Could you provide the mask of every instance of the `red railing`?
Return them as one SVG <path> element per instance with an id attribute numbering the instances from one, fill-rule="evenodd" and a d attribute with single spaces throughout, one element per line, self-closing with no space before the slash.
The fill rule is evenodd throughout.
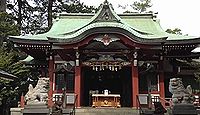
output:
<path id="1" fill-rule="evenodd" d="M 155 96 L 151 98 L 152 100 L 152 104 L 155 102 L 160 102 L 164 105 L 162 106 L 168 107 L 172 107 L 172 98 L 163 98 L 159 96 Z M 196 95 L 195 96 L 193 104 L 195 105 L 195 106 L 200 108 L 200 96 Z"/>
<path id="2" fill-rule="evenodd" d="M 166 107 L 171 107 L 172 105 L 172 103 L 171 98 L 165 98 L 159 97 L 160 102 L 165 105 L 162 105 Z"/>
<path id="3" fill-rule="evenodd" d="M 150 98 L 148 98 L 148 94 L 145 99 L 146 99 L 146 104 L 142 104 L 140 103 L 140 99 L 138 95 L 137 96 L 137 108 L 139 108 L 139 113 L 142 114 L 148 113 L 151 112 L 152 114 L 155 113 L 161 113 L 163 114 L 167 112 L 166 108 L 165 107 L 162 103 L 163 102 L 165 102 L 166 104 L 167 101 L 163 99 L 158 96 L 154 96 Z M 148 101 L 148 99 L 151 99 L 151 101 Z M 153 108 L 155 109 L 152 109 Z"/>
<path id="4" fill-rule="evenodd" d="M 137 108 L 140 108 L 140 106 L 149 107 L 149 108 L 152 108 L 154 105 L 155 102 L 161 102 L 164 107 L 170 107 L 172 105 L 171 98 L 166 98 L 165 99 L 160 97 L 160 96 L 153 96 L 151 97 L 151 101 L 148 101 L 149 98 L 148 98 L 148 95 L 146 95 L 146 98 L 144 98 L 144 95 L 143 98 L 144 98 L 143 100 L 144 101 L 144 99 L 147 99 L 145 100 L 147 102 L 144 104 L 144 103 L 143 104 L 140 102 L 140 97 L 139 96 L 137 96 Z M 151 102 L 151 103 L 148 103 Z"/>

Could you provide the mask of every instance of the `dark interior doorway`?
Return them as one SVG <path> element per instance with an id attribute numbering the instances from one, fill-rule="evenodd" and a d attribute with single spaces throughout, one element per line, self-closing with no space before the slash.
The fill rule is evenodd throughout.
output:
<path id="1" fill-rule="evenodd" d="M 131 68 L 129 67 L 124 67 L 120 70 L 118 71 L 111 71 L 107 69 L 102 71 L 96 71 L 89 67 L 84 67 L 82 68 L 83 82 L 84 80 L 83 87 L 84 88 L 83 95 L 83 106 L 91 106 L 91 100 L 92 102 L 91 95 L 91 91 L 96 93 L 103 94 L 103 92 L 105 89 L 109 90 L 111 94 L 120 94 L 121 98 L 121 103 L 122 107 L 130 107 L 131 105 Z"/>

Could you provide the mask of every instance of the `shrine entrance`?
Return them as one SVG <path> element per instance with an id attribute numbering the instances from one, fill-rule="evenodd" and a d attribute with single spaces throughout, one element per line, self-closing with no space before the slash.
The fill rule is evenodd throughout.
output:
<path id="1" fill-rule="evenodd" d="M 120 103 L 122 107 L 130 107 L 131 105 L 131 83 L 131 68 L 129 67 L 124 67 L 120 70 L 116 71 L 112 71 L 108 69 L 103 70 L 101 71 L 97 71 L 93 70 L 89 67 L 83 67 L 82 70 L 83 81 L 84 81 L 82 85 L 83 85 L 84 93 L 82 94 L 83 96 L 83 103 L 82 101 L 83 106 L 91 106 L 92 104 L 92 99 L 91 95 L 94 94 L 103 94 L 103 91 L 107 89 L 108 90 L 110 94 L 119 94 L 120 96 Z"/>

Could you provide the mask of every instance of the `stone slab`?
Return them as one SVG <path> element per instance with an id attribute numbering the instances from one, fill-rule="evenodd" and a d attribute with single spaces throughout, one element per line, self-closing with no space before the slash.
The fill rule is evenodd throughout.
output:
<path id="1" fill-rule="evenodd" d="M 172 114 L 175 115 L 197 115 L 198 113 L 195 107 L 193 106 L 195 105 L 189 104 L 177 104 L 173 106 L 172 110 Z"/>
<path id="2" fill-rule="evenodd" d="M 46 104 L 43 104 L 39 103 L 37 104 L 32 104 L 26 105 L 22 111 L 23 115 L 48 115 L 50 111 Z"/>
<path id="3" fill-rule="evenodd" d="M 22 110 L 24 109 L 22 108 L 12 108 L 10 109 L 11 115 L 23 115 Z"/>
<path id="4" fill-rule="evenodd" d="M 62 111 L 62 115 L 68 115 L 72 114 L 72 109 L 63 109 Z"/>
<path id="5" fill-rule="evenodd" d="M 28 109 L 38 109 L 36 108 L 41 109 L 45 109 L 49 107 L 47 105 L 39 104 L 30 104 L 32 105 L 27 105 L 23 108 Z"/>
<path id="6" fill-rule="evenodd" d="M 49 113 L 49 109 L 26 109 L 22 110 L 23 115 L 25 113 Z"/>

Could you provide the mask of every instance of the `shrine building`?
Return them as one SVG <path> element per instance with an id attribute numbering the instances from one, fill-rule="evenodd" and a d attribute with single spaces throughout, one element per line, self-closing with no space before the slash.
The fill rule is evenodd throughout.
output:
<path id="1" fill-rule="evenodd" d="M 200 45 L 200 38 L 198 37 L 170 34 L 165 32 L 161 27 L 159 21 L 154 13 L 138 13 L 116 14 L 111 4 L 106 1 L 100 5 L 98 12 L 94 14 L 80 13 L 62 13 L 54 22 L 50 30 L 45 33 L 36 35 L 16 36 L 10 36 L 9 38 L 15 45 L 18 48 L 34 58 L 32 61 L 31 65 L 38 67 L 42 77 L 50 77 L 50 87 L 48 104 L 52 105 L 54 96 L 62 94 L 65 87 L 66 93 L 77 94 L 77 107 L 91 106 L 91 93 L 102 94 L 104 90 L 108 90 L 110 94 L 116 94 L 120 95 L 120 103 L 122 107 L 137 107 L 137 95 L 147 95 L 150 91 L 151 94 L 159 96 L 163 99 L 170 98 L 171 95 L 168 89 L 169 79 L 173 77 L 180 77 L 194 88 L 198 89 L 193 74 L 194 70 L 181 63 L 177 60 L 197 59 L 200 55 L 192 51 Z"/>

